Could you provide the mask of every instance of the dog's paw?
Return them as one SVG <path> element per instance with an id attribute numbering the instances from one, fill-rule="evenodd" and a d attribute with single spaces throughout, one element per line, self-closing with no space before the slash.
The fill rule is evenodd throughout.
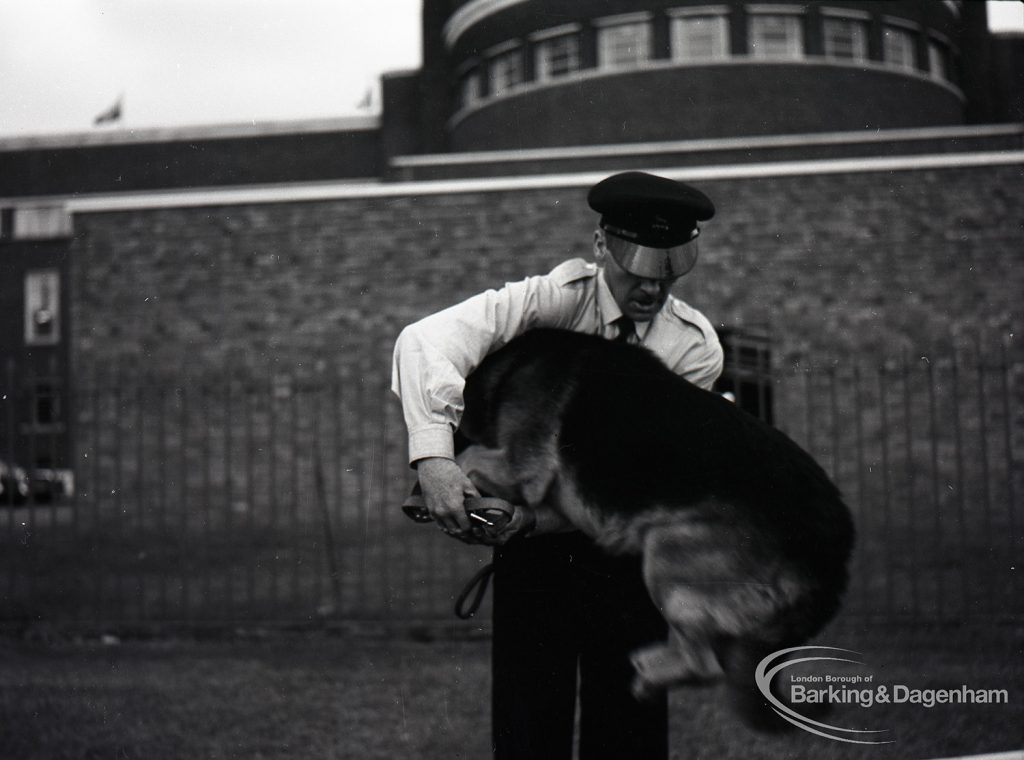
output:
<path id="1" fill-rule="evenodd" d="M 680 672 L 679 663 L 673 652 L 663 645 L 656 645 L 637 650 L 631 654 L 631 662 L 636 673 L 631 686 L 632 695 L 639 701 L 648 701 L 663 691 L 669 683 L 673 682 Z"/>
<path id="2" fill-rule="evenodd" d="M 668 645 L 654 645 L 634 651 L 631 656 L 631 661 L 637 675 L 633 683 L 634 696 L 655 694 L 674 685 L 699 685 L 716 682 L 722 675 L 722 671 L 712 650 L 708 648 L 699 650 L 678 646 L 679 641 Z"/>

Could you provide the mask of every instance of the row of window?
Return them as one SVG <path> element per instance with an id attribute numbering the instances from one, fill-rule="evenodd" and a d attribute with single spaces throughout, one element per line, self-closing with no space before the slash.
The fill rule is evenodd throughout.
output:
<path id="1" fill-rule="evenodd" d="M 670 17 L 670 57 L 677 62 L 710 62 L 728 59 L 731 55 L 728 11 L 677 14 Z M 596 64 L 598 69 L 612 70 L 636 67 L 653 58 L 652 25 L 649 13 L 596 22 Z M 490 52 L 484 65 L 468 70 L 461 79 L 460 107 L 470 106 L 485 98 L 503 95 L 526 82 L 526 47 L 516 43 L 509 43 Z M 764 60 L 798 60 L 805 56 L 804 20 L 800 14 L 753 13 L 748 19 L 748 51 L 752 58 Z M 530 45 L 533 67 L 532 82 L 541 83 L 568 76 L 582 69 L 580 50 L 580 28 L 575 24 L 535 36 Z M 830 15 L 823 17 L 822 32 L 823 55 L 828 58 L 854 62 L 869 60 L 869 19 L 865 16 Z M 917 71 L 917 43 L 919 31 L 894 21 L 883 25 L 882 59 L 887 66 L 910 71 Z M 950 80 L 949 46 L 943 39 L 928 36 L 928 73 L 939 80 Z"/>

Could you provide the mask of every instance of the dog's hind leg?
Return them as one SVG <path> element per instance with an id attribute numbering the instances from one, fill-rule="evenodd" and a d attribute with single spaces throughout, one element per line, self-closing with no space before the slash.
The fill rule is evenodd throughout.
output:
<path id="1" fill-rule="evenodd" d="M 751 537 L 733 521 L 729 510 L 718 505 L 696 505 L 682 514 L 674 514 L 671 520 L 652 525 L 643 536 L 644 576 L 649 593 L 677 636 L 665 646 L 677 650 L 674 659 L 664 652 L 637 653 L 638 676 L 648 683 L 666 686 L 721 677 L 724 672 L 718 652 L 721 642 L 754 638 L 762 626 L 771 620 L 785 602 L 774 582 L 772 564 L 750 547 Z"/>
<path id="2" fill-rule="evenodd" d="M 666 686 L 696 681 L 702 676 L 724 675 L 733 709 L 745 723 L 756 730 L 773 731 L 789 727 L 775 713 L 755 682 L 755 668 L 765 656 L 805 639 L 791 619 L 800 611 L 809 586 L 794 574 L 768 542 L 758 542 L 757 534 L 733 519 L 722 519 L 728 510 L 696 508 L 686 519 L 652 527 L 644 538 L 644 574 L 649 591 L 678 637 L 665 646 L 677 646 L 677 669 L 663 668 L 661 672 Z M 657 680 L 644 672 L 645 660 L 640 657 L 637 677 L 656 684 Z M 647 655 L 647 662 L 662 662 L 670 658 Z M 774 688 L 774 696 L 785 702 Z"/>
<path id="3" fill-rule="evenodd" d="M 708 570 L 706 558 L 694 564 L 693 559 L 702 555 L 701 548 L 707 546 L 708 526 L 700 520 L 684 523 L 677 520 L 666 524 L 655 524 L 648 529 L 642 539 L 645 583 L 654 602 L 670 626 L 670 638 L 666 643 L 654 644 L 634 652 L 631 659 L 637 673 L 632 690 L 638 696 L 677 685 L 704 683 L 721 679 L 723 672 L 713 647 L 719 626 L 709 610 L 707 590 L 700 585 Z"/>

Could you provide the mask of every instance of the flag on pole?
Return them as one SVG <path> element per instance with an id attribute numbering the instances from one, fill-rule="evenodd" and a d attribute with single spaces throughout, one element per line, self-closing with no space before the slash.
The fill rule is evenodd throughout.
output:
<path id="1" fill-rule="evenodd" d="M 110 107 L 95 117 L 94 122 L 94 127 L 105 123 L 111 123 L 119 121 L 122 115 L 123 94 L 110 106 Z"/>

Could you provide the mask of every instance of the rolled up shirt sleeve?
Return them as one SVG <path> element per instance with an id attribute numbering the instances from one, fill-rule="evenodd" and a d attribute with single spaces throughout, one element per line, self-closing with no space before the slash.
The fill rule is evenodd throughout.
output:
<path id="1" fill-rule="evenodd" d="M 538 276 L 510 284 L 498 290 L 490 290 L 420 320 L 406 327 L 397 338 L 393 358 L 392 391 L 400 398 L 409 437 L 409 462 L 428 457 L 453 457 L 453 434 L 460 422 L 464 407 L 463 392 L 466 377 L 492 352 L 523 332 L 537 326 L 568 327 L 574 311 L 574 300 L 571 292 L 547 276 Z"/>

